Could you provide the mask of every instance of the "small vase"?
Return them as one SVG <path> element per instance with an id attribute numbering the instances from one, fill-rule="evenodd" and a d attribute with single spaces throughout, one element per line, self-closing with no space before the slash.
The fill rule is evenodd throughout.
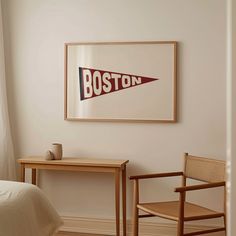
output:
<path id="1" fill-rule="evenodd" d="M 52 146 L 52 152 L 54 156 L 54 159 L 57 160 L 61 160 L 62 158 L 62 144 L 57 143 L 53 143 Z"/>

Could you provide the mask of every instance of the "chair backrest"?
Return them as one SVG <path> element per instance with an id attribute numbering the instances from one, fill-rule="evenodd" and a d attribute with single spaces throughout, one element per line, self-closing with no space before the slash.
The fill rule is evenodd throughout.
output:
<path id="1" fill-rule="evenodd" d="M 193 179 L 211 183 L 214 182 L 221 182 L 226 180 L 226 172 L 225 167 L 226 169 L 226 165 L 225 161 L 206 158 L 189 155 L 188 153 L 185 153 L 185 164 L 184 173 L 185 177 Z"/>

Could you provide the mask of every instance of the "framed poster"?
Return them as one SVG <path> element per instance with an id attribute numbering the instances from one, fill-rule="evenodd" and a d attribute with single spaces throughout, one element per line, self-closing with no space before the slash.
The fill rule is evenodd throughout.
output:
<path id="1" fill-rule="evenodd" d="M 65 43 L 65 110 L 64 117 L 68 120 L 85 120 L 118 121 L 138 121 L 161 122 L 176 122 L 176 99 L 177 95 L 176 80 L 176 58 L 177 42 L 173 41 L 163 42 L 124 42 L 74 43 Z"/>

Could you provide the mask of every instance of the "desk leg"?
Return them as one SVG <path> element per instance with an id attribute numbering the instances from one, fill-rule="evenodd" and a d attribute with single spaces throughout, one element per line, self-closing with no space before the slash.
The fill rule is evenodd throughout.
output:
<path id="1" fill-rule="evenodd" d="M 21 164 L 21 171 L 20 180 L 21 182 L 25 182 L 25 165 L 23 164 Z"/>
<path id="2" fill-rule="evenodd" d="M 32 169 L 32 184 L 36 185 L 36 169 Z"/>
<path id="3" fill-rule="evenodd" d="M 125 164 L 122 170 L 122 194 L 123 210 L 123 236 L 126 236 L 126 166 Z"/>
<path id="4" fill-rule="evenodd" d="M 115 199 L 116 207 L 115 205 L 116 215 L 116 236 L 120 236 L 120 170 L 117 168 L 115 171 Z"/>

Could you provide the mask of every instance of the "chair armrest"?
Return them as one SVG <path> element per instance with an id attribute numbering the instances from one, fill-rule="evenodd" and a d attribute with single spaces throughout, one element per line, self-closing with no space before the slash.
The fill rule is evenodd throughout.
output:
<path id="1" fill-rule="evenodd" d="M 203 189 L 212 188 L 218 187 L 225 186 L 225 182 L 217 182 L 213 183 L 210 183 L 198 185 L 194 185 L 181 187 L 175 188 L 175 192 L 183 192 L 197 190 Z"/>
<path id="2" fill-rule="evenodd" d="M 152 174 L 142 175 L 130 176 L 129 178 L 130 180 L 137 179 L 143 179 L 154 178 L 169 177 L 175 176 L 179 176 L 183 175 L 183 172 L 168 172 L 166 173 L 160 173 Z"/>

